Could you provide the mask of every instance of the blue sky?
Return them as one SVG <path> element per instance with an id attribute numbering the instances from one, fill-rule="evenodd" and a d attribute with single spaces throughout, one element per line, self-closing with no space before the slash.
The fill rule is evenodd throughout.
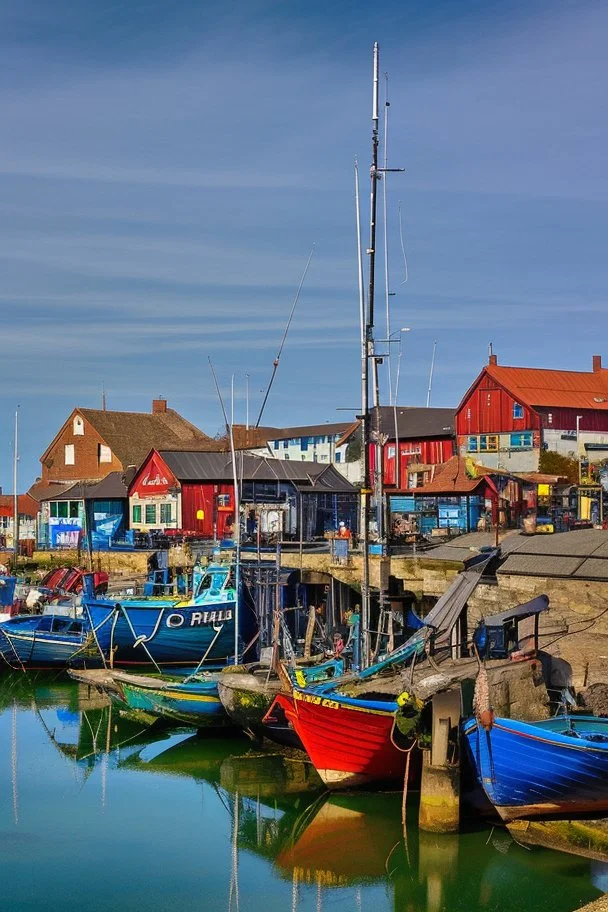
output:
<path id="1" fill-rule="evenodd" d="M 251 414 L 256 415 L 297 285 L 313 241 L 316 249 L 263 421 L 278 426 L 347 419 L 359 396 L 358 310 L 353 201 L 353 159 L 359 156 L 366 221 L 370 151 L 371 45 L 380 41 L 382 71 L 390 76 L 390 164 L 408 169 L 388 181 L 392 327 L 411 326 L 404 339 L 399 400 L 404 404 L 424 405 L 433 341 L 438 342 L 432 404 L 455 405 L 486 359 L 489 339 L 503 364 L 589 369 L 593 352 L 605 354 L 608 219 L 606 63 L 604 44 L 608 7 L 594 2 L 386 2 L 380 5 L 250 0 L 220 4 L 143 0 L 137 4 L 103 0 L 7 0 L 0 9 L 0 275 L 0 485 L 11 490 L 12 413 L 21 404 L 21 487 L 27 487 L 39 470 L 38 459 L 74 405 L 98 407 L 104 383 L 110 409 L 147 410 L 158 395 L 211 434 L 222 421 L 207 363 L 211 356 L 226 394 L 235 374 L 236 420 L 244 420 L 245 372 L 250 374 Z M 385 336 L 382 267 L 377 288 L 377 337 Z M 399 206 L 409 266 L 406 285 L 399 241 Z"/>

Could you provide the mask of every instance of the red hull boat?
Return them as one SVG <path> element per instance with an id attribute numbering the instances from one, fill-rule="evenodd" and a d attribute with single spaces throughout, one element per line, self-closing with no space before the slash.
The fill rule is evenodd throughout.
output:
<path id="1" fill-rule="evenodd" d="M 310 691 L 294 688 L 293 695 L 278 694 L 273 705 L 278 704 L 292 724 L 318 773 L 329 789 L 341 789 L 377 783 L 403 784 L 409 748 L 397 747 L 396 738 L 400 736 L 394 730 L 394 714 L 397 707 L 394 702 L 360 701 L 334 693 L 329 697 Z M 410 766 L 410 781 L 419 771 L 419 762 L 412 762 Z M 273 706 L 266 716 L 272 717 Z M 418 754 L 418 748 L 412 750 Z"/>

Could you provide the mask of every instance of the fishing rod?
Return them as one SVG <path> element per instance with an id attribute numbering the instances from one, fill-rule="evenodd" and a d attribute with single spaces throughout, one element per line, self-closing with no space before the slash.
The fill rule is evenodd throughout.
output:
<path id="1" fill-rule="evenodd" d="M 313 244 L 303 273 L 293 303 L 289 317 L 276 357 L 273 362 L 273 368 L 269 383 L 262 403 L 255 427 L 259 427 L 260 423 L 279 365 L 281 355 L 295 311 L 300 295 L 315 249 L 315 245 Z"/>

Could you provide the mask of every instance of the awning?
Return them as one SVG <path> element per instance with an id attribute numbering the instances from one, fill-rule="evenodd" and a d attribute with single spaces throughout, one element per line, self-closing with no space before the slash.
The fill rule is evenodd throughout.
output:
<path id="1" fill-rule="evenodd" d="M 548 596 L 543 594 L 526 603 L 520 605 L 513 609 L 491 616 L 483 618 L 486 626 L 500 626 L 510 620 L 521 619 L 541 613 L 549 608 L 549 600 Z"/>

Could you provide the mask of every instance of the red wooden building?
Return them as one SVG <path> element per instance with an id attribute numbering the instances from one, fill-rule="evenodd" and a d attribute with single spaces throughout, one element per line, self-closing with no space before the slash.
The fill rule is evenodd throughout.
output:
<path id="1" fill-rule="evenodd" d="M 388 490 L 406 490 L 421 485 L 432 467 L 444 463 L 452 457 L 455 451 L 454 409 L 435 408 L 379 407 L 379 425 L 383 456 L 383 485 Z M 377 446 L 373 443 L 370 448 L 370 470 L 372 477 L 375 470 Z M 376 413 L 372 412 L 370 423 L 372 435 L 377 431 Z"/>
<path id="2" fill-rule="evenodd" d="M 129 506 L 130 528 L 136 531 L 181 530 L 201 538 L 227 538 L 232 536 L 235 512 L 232 461 L 231 454 L 194 451 L 162 451 L 152 450 L 144 461 L 129 486 Z M 260 519 L 260 532 L 289 536 L 302 534 L 315 537 L 330 528 L 337 528 L 339 520 L 347 521 L 352 531 L 356 530 L 358 496 L 356 489 L 331 465 L 307 462 L 291 462 L 247 454 L 237 454 L 238 471 L 242 481 L 242 505 L 249 534 Z"/>
<path id="3" fill-rule="evenodd" d="M 457 445 L 461 454 L 474 457 L 485 465 L 520 472 L 538 471 L 541 448 L 574 457 L 582 455 L 588 449 L 596 450 L 604 448 L 608 458 L 608 370 L 602 368 L 600 355 L 593 356 L 593 370 L 588 372 L 499 366 L 496 355 L 491 355 L 489 361 L 466 393 L 456 412 Z"/>

